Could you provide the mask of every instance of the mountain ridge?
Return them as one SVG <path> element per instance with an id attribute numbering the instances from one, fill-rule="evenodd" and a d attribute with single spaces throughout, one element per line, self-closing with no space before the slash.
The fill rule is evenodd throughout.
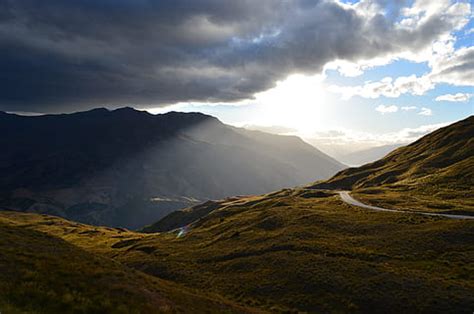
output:
<path id="1" fill-rule="evenodd" d="M 287 186 L 306 184 L 316 177 L 328 177 L 345 166 L 297 138 L 257 133 L 225 125 L 216 118 L 200 113 L 188 113 L 170 112 L 159 116 L 129 108 L 111 110 L 99 108 L 88 111 L 70 114 L 31 116 L 4 114 L 0 116 L 0 132 L 7 135 L 0 139 L 0 145 L 5 153 L 0 156 L 0 205 L 10 209 L 52 214 L 88 223 L 137 228 L 147 225 L 174 210 L 196 204 L 195 200 L 203 201 L 239 194 L 259 194 Z"/>
<path id="2" fill-rule="evenodd" d="M 472 180 L 474 161 L 474 115 L 435 131 L 406 146 L 395 149 L 385 157 L 374 162 L 358 167 L 350 168 L 341 171 L 328 180 L 316 183 L 309 187 L 318 188 L 343 189 L 362 188 L 372 187 L 383 184 L 396 184 L 404 181 L 422 183 L 421 178 L 425 178 L 429 181 L 436 180 L 436 174 L 446 171 L 450 167 L 456 167 L 456 163 L 468 163 L 469 168 L 459 167 L 458 171 L 465 170 L 469 177 L 465 181 Z M 423 184 L 428 183 L 424 180 Z"/>
<path id="3" fill-rule="evenodd" d="M 314 195 L 310 197 L 324 197 L 327 193 L 323 190 L 352 190 L 357 196 L 371 204 L 387 208 L 395 207 L 399 209 L 413 208 L 422 211 L 426 210 L 448 214 L 474 214 L 474 202 L 469 201 L 474 181 L 474 116 L 472 116 L 435 131 L 406 146 L 397 148 L 385 157 L 364 166 L 345 169 L 325 181 L 318 181 L 305 187 L 305 195 Z M 199 220 L 204 216 L 234 200 L 236 200 L 232 198 L 226 200 L 214 201 L 194 206 L 187 209 L 175 212 L 144 228 L 143 232 L 163 232 L 178 228 Z"/>

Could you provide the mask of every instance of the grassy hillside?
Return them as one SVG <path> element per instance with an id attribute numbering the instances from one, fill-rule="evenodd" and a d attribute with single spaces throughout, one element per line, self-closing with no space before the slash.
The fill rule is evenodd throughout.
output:
<path id="1" fill-rule="evenodd" d="M 469 313 L 474 306 L 474 267 L 471 262 L 474 258 L 474 222 L 391 213 L 380 213 L 354 208 L 341 202 L 338 196 L 323 191 L 305 190 L 284 190 L 267 195 L 227 200 L 218 204 L 208 204 L 214 208 L 188 227 L 187 232 L 140 234 L 113 229 L 74 224 L 55 218 L 33 215 L 18 216 L 14 213 L 0 213 L 0 221 L 29 229 L 39 230 L 61 238 L 85 250 L 111 259 L 129 267 L 162 279 L 176 282 L 190 288 L 220 295 L 241 305 L 274 311 L 343 312 L 390 312 Z M 79 227 L 82 232 L 72 232 Z"/>
<path id="2" fill-rule="evenodd" d="M 407 146 L 399 148 L 380 160 L 357 168 L 351 168 L 341 171 L 329 180 L 315 183 L 311 188 L 338 189 L 352 190 L 354 194 L 360 199 L 375 205 L 391 208 L 422 210 L 451 213 L 474 213 L 474 116 L 435 131 Z"/>
<path id="3" fill-rule="evenodd" d="M 348 189 L 370 187 L 384 185 L 436 184 L 460 188 L 471 188 L 474 176 L 474 115 L 466 119 L 428 134 L 412 144 L 397 149 L 385 157 L 375 162 L 356 168 L 350 168 L 342 171 L 330 179 L 315 185 L 317 187 L 340 188 Z"/>
<path id="4" fill-rule="evenodd" d="M 57 218 L 29 214 L 25 214 L 2 212 L 0 219 L 0 312 L 5 313 L 148 313 L 169 312 L 221 312 L 238 313 L 250 311 L 243 307 L 230 303 L 215 295 L 204 295 L 193 290 L 184 288 L 171 282 L 159 279 L 130 268 L 107 257 L 93 253 L 92 242 L 80 249 L 72 239 L 87 239 L 94 233 L 95 228 L 68 222 Z M 140 236 L 119 230 L 101 229 L 108 232 L 100 238 L 104 241 L 117 241 L 122 233 L 126 237 L 135 237 Z M 99 240 L 93 246 L 98 248 L 102 245 Z M 48 234 L 37 230 L 48 230 Z M 53 236 L 60 234 L 64 239 Z M 73 237 L 74 232 L 79 236 Z"/>

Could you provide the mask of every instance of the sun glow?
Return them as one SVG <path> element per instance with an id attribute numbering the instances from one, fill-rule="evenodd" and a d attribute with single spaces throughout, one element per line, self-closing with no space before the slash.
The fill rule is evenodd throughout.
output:
<path id="1" fill-rule="evenodd" d="M 294 129 L 300 134 L 310 133 L 315 130 L 319 121 L 324 118 L 324 108 L 327 107 L 325 93 L 322 86 L 322 76 L 306 76 L 297 74 L 290 76 L 286 80 L 278 82 L 276 87 L 256 95 L 256 101 L 262 108 L 262 114 L 253 122 L 263 125 L 275 125 L 288 127 Z"/>
<path id="2" fill-rule="evenodd" d="M 193 112 L 197 111 L 216 116 L 225 123 L 240 126 L 251 125 L 265 127 L 283 127 L 291 131 L 289 133 L 304 137 L 311 136 L 316 131 L 328 126 L 328 116 L 332 111 L 329 95 L 325 91 L 323 75 L 308 76 L 295 73 L 284 80 L 278 82 L 274 88 L 255 94 L 255 98 L 232 103 L 178 103 L 164 107 L 148 108 L 147 111 L 156 114 L 165 113 L 171 111 Z M 226 115 L 222 107 L 233 108 L 233 116 Z M 240 108 L 238 115 L 235 108 Z"/>

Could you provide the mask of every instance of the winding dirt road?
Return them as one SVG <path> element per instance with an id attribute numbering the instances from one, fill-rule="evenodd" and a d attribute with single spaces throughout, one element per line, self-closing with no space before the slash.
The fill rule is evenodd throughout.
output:
<path id="1" fill-rule="evenodd" d="M 394 212 L 410 214 L 416 214 L 430 216 L 436 216 L 454 219 L 474 219 L 474 216 L 449 214 L 435 213 L 415 211 L 409 211 L 392 209 L 388 209 L 375 206 L 368 205 L 361 202 L 357 200 L 350 196 L 349 191 L 340 191 L 338 192 L 343 202 L 351 205 L 368 209 L 377 211 L 390 212 Z"/>

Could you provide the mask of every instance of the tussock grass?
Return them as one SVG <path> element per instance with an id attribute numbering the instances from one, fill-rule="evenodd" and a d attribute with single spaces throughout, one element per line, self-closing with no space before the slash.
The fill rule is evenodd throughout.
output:
<path id="1" fill-rule="evenodd" d="M 199 292 L 146 274 L 105 256 L 115 250 L 108 245 L 118 241 L 117 236 L 138 239 L 137 234 L 108 228 L 95 227 L 73 223 L 57 218 L 47 216 L 9 212 L 0 212 L 0 312 L 5 313 L 177 313 L 188 313 L 229 313 L 258 312 L 235 304 L 216 295 Z M 136 247 L 137 252 L 141 252 L 140 247 Z"/>
<path id="2" fill-rule="evenodd" d="M 255 307 L 263 311 L 352 312 L 464 312 L 474 308 L 474 265 L 474 222 L 392 213 L 383 213 L 360 209 L 342 203 L 337 196 L 307 197 L 305 189 L 286 191 L 257 197 L 241 198 L 224 203 L 207 214 L 191 225 L 188 233 L 179 238 L 176 232 L 144 234 L 119 231 L 115 229 L 84 226 L 68 227 L 69 222 L 44 216 L 22 216 L 22 220 L 2 213 L 0 219 L 34 230 L 38 229 L 64 239 L 72 244 L 128 267 L 155 277 L 175 282 L 186 287 L 181 289 L 195 289 L 231 300 L 244 308 Z M 71 232 L 71 228 L 95 228 L 96 233 Z M 44 220 L 55 223 L 45 225 Z M 32 224 L 27 222 L 35 217 Z"/>

